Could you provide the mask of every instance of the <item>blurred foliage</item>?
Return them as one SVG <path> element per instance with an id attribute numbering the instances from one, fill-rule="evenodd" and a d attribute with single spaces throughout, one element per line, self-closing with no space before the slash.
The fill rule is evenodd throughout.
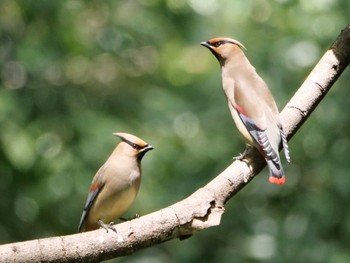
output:
<path id="1" fill-rule="evenodd" d="M 180 200 L 208 182 L 226 167 L 236 155 L 244 149 L 230 116 L 222 91 L 218 62 L 199 42 L 218 36 L 235 37 L 247 47 L 246 54 L 270 87 L 280 108 L 284 106 L 322 55 L 349 21 L 350 2 L 346 0 L 292 0 L 202 1 L 197 0 L 61 1 L 23 0 L 19 1 L 1 0 L 0 5 L 0 163 L 1 193 L 0 242 L 5 243 L 75 233 L 92 177 L 119 141 L 111 133 L 118 131 L 126 131 L 141 137 L 156 147 L 143 161 L 144 178 L 139 196 L 127 215 L 150 213 Z M 117 262 L 349 262 L 350 226 L 350 213 L 348 209 L 350 194 L 349 165 L 350 161 L 349 110 L 350 96 L 348 88 L 350 76 L 346 71 L 331 91 L 290 143 L 292 164 L 284 163 L 288 182 L 282 187 L 268 184 L 266 169 L 226 205 L 226 212 L 220 226 L 202 232 L 185 241 L 176 240 L 138 252 Z"/>

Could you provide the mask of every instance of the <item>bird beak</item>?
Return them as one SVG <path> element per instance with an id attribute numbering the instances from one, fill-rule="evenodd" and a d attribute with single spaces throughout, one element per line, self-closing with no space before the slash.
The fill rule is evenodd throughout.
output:
<path id="1" fill-rule="evenodd" d="M 145 146 L 144 148 L 140 149 L 140 151 L 138 153 L 138 160 L 141 161 L 141 160 L 145 154 L 149 151 L 154 149 L 154 147 L 150 145 Z"/>
<path id="2" fill-rule="evenodd" d="M 200 45 L 204 46 L 210 49 L 211 47 L 211 45 L 207 42 L 201 42 Z"/>
<path id="3" fill-rule="evenodd" d="M 155 149 L 152 145 L 148 145 L 141 150 L 143 151 L 147 151 Z"/>

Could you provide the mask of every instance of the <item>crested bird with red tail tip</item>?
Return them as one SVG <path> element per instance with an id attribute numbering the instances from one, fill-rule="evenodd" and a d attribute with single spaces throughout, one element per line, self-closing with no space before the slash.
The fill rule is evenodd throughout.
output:
<path id="1" fill-rule="evenodd" d="M 256 147 L 265 159 L 269 169 L 269 182 L 277 184 L 284 184 L 286 180 L 279 154 L 279 148 L 281 141 L 283 146 L 286 159 L 290 163 L 289 151 L 287 142 L 280 119 L 278 109 L 271 93 L 263 79 L 256 73 L 255 69 L 248 60 L 243 51 L 245 48 L 239 41 L 229 38 L 215 38 L 200 44 L 206 47 L 213 53 L 220 63 L 222 76 L 222 83 L 230 111 L 234 121 L 239 131 L 242 135 L 247 145 Z"/>
<path id="2" fill-rule="evenodd" d="M 105 228 L 108 232 L 108 227 L 115 231 L 111 224 L 114 219 L 124 214 L 129 208 L 133 202 L 139 190 L 141 179 L 141 160 L 147 151 L 154 149 L 153 147 L 141 139 L 133 135 L 125 133 L 113 133 L 122 140 L 117 146 L 111 155 L 102 167 L 98 171 L 93 179 L 87 198 L 78 228 L 79 232 L 94 230 L 100 227 Z"/>

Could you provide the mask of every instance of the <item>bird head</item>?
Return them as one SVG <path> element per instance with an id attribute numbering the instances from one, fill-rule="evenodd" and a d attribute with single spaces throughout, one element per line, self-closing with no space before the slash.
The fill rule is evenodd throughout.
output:
<path id="1" fill-rule="evenodd" d="M 223 63 L 234 55 L 237 51 L 241 52 L 242 49 L 246 49 L 243 44 L 236 40 L 231 38 L 224 38 L 220 37 L 218 38 L 214 38 L 205 42 L 201 42 L 200 44 L 208 48 L 215 56 L 219 61 L 221 63 Z"/>
<path id="2" fill-rule="evenodd" d="M 119 132 L 117 133 L 113 133 L 113 135 L 118 136 L 122 141 L 122 143 L 118 146 L 122 147 L 125 152 L 131 154 L 129 155 L 136 157 L 140 162 L 143 157 L 147 151 L 154 149 L 154 147 L 150 145 L 146 142 L 139 138 L 133 135 L 126 133 Z"/>

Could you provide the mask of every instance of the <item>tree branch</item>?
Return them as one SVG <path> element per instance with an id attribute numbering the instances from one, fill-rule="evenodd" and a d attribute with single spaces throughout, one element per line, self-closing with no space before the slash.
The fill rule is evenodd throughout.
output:
<path id="1" fill-rule="evenodd" d="M 220 224 L 221 217 L 224 212 L 224 204 L 260 172 L 266 164 L 262 157 L 255 151 L 251 151 L 248 155 L 249 162 L 235 161 L 220 174 L 205 186 L 199 189 L 187 198 L 166 208 L 139 218 L 116 225 L 117 233 L 110 230 L 107 234 L 104 229 L 78 234 L 34 240 L 4 245 L 0 246 L 0 262 L 7 262 L 94 262 L 131 254 L 138 250 L 176 238 L 184 238 L 206 228 Z M 288 140 L 294 135 L 310 115 L 348 65 L 350 60 L 350 24 L 341 33 L 310 74 L 281 113 L 282 121 Z"/>

